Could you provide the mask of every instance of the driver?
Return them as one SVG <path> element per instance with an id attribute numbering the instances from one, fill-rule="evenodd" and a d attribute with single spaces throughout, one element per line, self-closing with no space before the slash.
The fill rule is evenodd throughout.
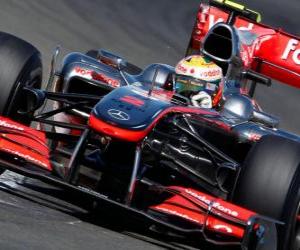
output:
<path id="1" fill-rule="evenodd" d="M 193 55 L 183 59 L 176 65 L 175 70 L 175 91 L 179 94 L 189 98 L 194 106 L 202 108 L 212 108 L 216 107 L 221 99 L 222 95 L 223 76 L 222 69 L 217 65 L 213 62 L 205 57 L 198 55 Z"/>

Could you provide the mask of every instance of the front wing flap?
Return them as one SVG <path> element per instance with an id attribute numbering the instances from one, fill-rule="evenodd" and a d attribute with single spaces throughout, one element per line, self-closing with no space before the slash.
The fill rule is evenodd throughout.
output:
<path id="1" fill-rule="evenodd" d="M 50 171 L 53 170 L 49 159 L 49 149 L 48 149 L 46 137 L 44 133 L 28 127 L 4 117 L 0 117 L 0 152 L 7 154 L 16 160 L 17 159 L 21 159 L 24 161 Z"/>
<path id="2" fill-rule="evenodd" d="M 204 238 L 208 241 L 218 245 L 240 245 L 247 249 L 271 249 L 276 249 L 277 240 L 275 224 L 282 224 L 272 219 L 261 216 L 251 211 L 223 200 L 190 188 L 174 186 L 166 188 L 165 191 L 173 195 L 161 203 L 150 207 L 150 210 L 159 213 L 184 221 L 188 224 L 192 225 L 201 230 Z M 213 236 L 219 235 L 218 238 Z M 264 232 L 259 235 L 262 230 Z M 271 246 L 273 248 L 267 248 Z"/>

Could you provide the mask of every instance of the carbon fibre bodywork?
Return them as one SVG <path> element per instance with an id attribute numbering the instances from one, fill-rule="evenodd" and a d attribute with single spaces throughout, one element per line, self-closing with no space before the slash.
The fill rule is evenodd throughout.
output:
<path id="1" fill-rule="evenodd" d="M 225 245 L 241 245 L 249 249 L 255 249 L 261 245 L 261 239 L 277 243 L 271 233 L 261 237 L 249 232 L 255 232 L 261 227 L 273 231 L 276 221 L 268 218 L 261 217 L 255 213 L 234 205 L 229 202 L 238 175 L 241 163 L 253 141 L 247 138 L 242 145 L 238 134 L 234 129 L 234 119 L 226 120 L 220 111 L 201 109 L 189 106 L 186 99 L 175 94 L 168 84 L 155 86 L 142 74 L 154 71 L 152 75 L 161 68 L 163 73 L 160 77 L 167 80 L 172 72 L 172 67 L 158 64 L 154 67 L 150 66 L 136 76 L 76 52 L 66 57 L 61 71 L 56 73 L 52 92 L 25 88 L 24 93 L 33 100 L 27 111 L 31 113 L 47 100 L 52 100 L 54 109 L 49 111 L 41 111 L 30 118 L 40 124 L 42 131 L 38 131 L 1 117 L 2 137 L 0 148 L 2 156 L 1 167 L 75 191 L 80 191 L 97 200 L 124 208 L 147 221 L 188 237 L 195 234 L 201 235 L 211 243 Z M 250 239 L 256 242 L 252 247 L 244 244 Z M 48 124 L 54 128 L 50 131 L 44 126 Z M 182 199 L 188 202 L 182 208 Z M 84 89 L 82 94 L 73 90 Z M 26 114 L 26 109 L 21 111 Z"/>
<path id="2" fill-rule="evenodd" d="M 78 53 L 71 53 L 64 58 L 61 68 L 55 73 L 53 64 L 51 77 L 46 90 L 24 88 L 24 93 L 31 101 L 20 112 L 39 124 L 38 131 L 6 118 L 0 117 L 1 138 L 0 143 L 0 164 L 3 169 L 8 169 L 74 191 L 83 193 L 97 201 L 120 207 L 141 218 L 149 229 L 169 234 L 196 240 L 201 236 L 210 243 L 225 246 L 238 246 L 244 249 L 275 249 L 277 244 L 276 225 L 283 225 L 280 221 L 265 217 L 233 203 L 233 198 L 244 162 L 252 146 L 264 136 L 274 135 L 299 142 L 299 137 L 286 131 L 278 129 L 278 119 L 262 111 L 257 103 L 251 97 L 255 88 L 247 86 L 249 80 L 269 84 L 269 79 L 248 69 L 244 64 L 240 52 L 241 36 L 232 25 L 222 23 L 214 26 L 206 38 L 204 46 L 204 53 L 214 59 L 226 72 L 221 102 L 213 109 L 204 109 L 193 107 L 188 98 L 175 93 L 173 79 L 174 67 L 162 64 L 151 64 L 143 70 L 127 62 L 121 57 L 102 50 L 93 51 L 86 54 Z M 210 54 L 211 44 L 215 45 L 215 41 L 210 40 L 211 35 L 231 42 L 224 47 L 231 53 L 225 55 L 217 49 L 212 51 L 217 54 Z M 48 110 L 44 108 L 49 100 L 52 109 Z"/>

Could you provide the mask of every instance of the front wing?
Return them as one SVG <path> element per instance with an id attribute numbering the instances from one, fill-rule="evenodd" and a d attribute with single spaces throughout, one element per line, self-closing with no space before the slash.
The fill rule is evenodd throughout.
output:
<path id="1" fill-rule="evenodd" d="M 23 175 L 41 180 L 47 183 L 67 189 L 85 194 L 93 199 L 115 206 L 122 208 L 130 212 L 135 216 L 139 217 L 151 224 L 155 224 L 184 235 L 203 235 L 205 240 L 218 245 L 237 245 L 242 246 L 246 249 L 256 249 L 262 245 L 276 244 L 276 238 L 273 239 L 276 221 L 260 216 L 253 212 L 235 205 L 223 200 L 193 189 L 175 186 L 171 187 L 164 187 L 157 184 L 147 183 L 140 180 L 142 185 L 147 185 L 151 186 L 151 191 L 156 190 L 157 194 L 168 193 L 168 198 L 164 199 L 162 203 L 150 206 L 145 210 L 139 209 L 129 203 L 118 202 L 110 199 L 93 190 L 74 184 L 66 179 L 59 177 L 55 172 L 51 159 L 51 152 L 47 145 L 47 136 L 46 132 L 38 131 L 20 124 L 4 117 L 0 117 L 0 129 L 1 133 L 0 144 L 0 166 L 4 169 L 10 170 Z M 81 141 L 79 138 L 78 144 L 80 148 Z M 72 155 L 71 158 L 76 158 L 76 155 Z M 167 216 L 167 220 L 163 219 Z"/>

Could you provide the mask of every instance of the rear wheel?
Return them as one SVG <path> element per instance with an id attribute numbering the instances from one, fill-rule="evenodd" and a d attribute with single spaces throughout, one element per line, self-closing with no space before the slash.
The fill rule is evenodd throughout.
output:
<path id="1" fill-rule="evenodd" d="M 276 136 L 265 136 L 251 149 L 244 163 L 240 177 L 237 184 L 234 196 L 234 202 L 241 206 L 248 208 L 262 215 L 265 215 L 284 222 L 285 226 L 278 226 L 279 250 L 287 249 L 296 250 L 300 250 L 300 225 L 299 221 L 300 187 L 300 143 L 284 138 Z"/>
<path id="2" fill-rule="evenodd" d="M 21 39 L 9 34 L 0 31 L 0 109 L 0 115 L 9 117 L 24 124 L 30 124 L 29 118 L 23 115 L 18 114 L 18 109 L 22 106 L 26 106 L 26 97 L 22 93 L 22 89 L 25 87 L 29 87 L 40 88 L 42 80 L 42 65 L 40 53 L 33 45 Z"/>

